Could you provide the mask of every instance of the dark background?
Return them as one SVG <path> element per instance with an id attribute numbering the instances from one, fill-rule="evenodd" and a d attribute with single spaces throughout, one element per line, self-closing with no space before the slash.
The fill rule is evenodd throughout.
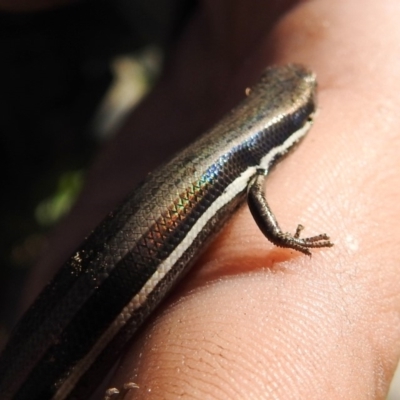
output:
<path id="1" fill-rule="evenodd" d="M 97 114 L 102 100 L 107 94 L 116 78 L 112 66 L 113 60 L 122 55 L 134 57 L 148 47 L 157 48 L 165 58 L 196 4 L 196 0 L 176 0 L 167 2 L 160 0 L 89 0 L 51 9 L 32 12 L 18 12 L 0 11 L 0 139 L 2 167 L 2 181 L 0 239 L 0 344 L 4 341 L 11 324 L 24 279 L 38 256 L 45 236 L 64 214 L 79 191 L 86 170 L 100 143 L 93 120 Z M 151 82 L 153 75 L 149 72 Z"/>

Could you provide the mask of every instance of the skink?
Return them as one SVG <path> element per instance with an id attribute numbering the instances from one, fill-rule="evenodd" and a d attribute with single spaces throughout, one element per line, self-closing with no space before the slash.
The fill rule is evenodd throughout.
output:
<path id="1" fill-rule="evenodd" d="M 300 238 L 301 224 L 293 235 L 282 232 L 263 195 L 263 182 L 270 170 L 293 146 L 299 142 L 311 127 L 316 105 L 315 95 L 316 83 L 315 75 L 298 64 L 267 69 L 256 86 L 250 90 L 248 97 L 212 129 L 162 167 L 149 175 L 127 200 L 99 225 L 64 265 L 39 296 L 15 328 L 0 358 L 0 397 L 4 400 L 41 400 L 86 399 L 121 354 L 126 344 L 182 275 L 191 266 L 213 237 L 247 196 L 249 206 L 255 220 L 266 237 L 278 246 L 291 248 L 310 255 L 310 248 L 333 246 L 326 234 L 305 238 Z"/>

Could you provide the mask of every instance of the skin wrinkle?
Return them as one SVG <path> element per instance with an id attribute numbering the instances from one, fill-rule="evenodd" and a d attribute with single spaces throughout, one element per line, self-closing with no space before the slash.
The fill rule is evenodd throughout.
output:
<path id="1" fill-rule="evenodd" d="M 184 380 L 184 386 L 180 385 L 176 386 L 171 383 L 170 388 L 170 393 L 178 394 L 179 393 L 186 393 L 184 392 L 195 394 L 200 398 L 204 398 L 203 396 L 208 393 L 212 393 L 216 394 L 216 389 L 218 392 L 218 387 L 211 383 L 210 382 L 209 376 L 205 375 L 203 378 L 204 372 L 195 367 L 199 365 L 196 361 L 191 365 L 190 361 L 185 363 L 185 368 L 188 368 L 193 374 L 193 370 L 200 377 L 195 387 L 192 386 L 189 381 Z M 204 367 L 204 359 L 202 359 L 202 364 Z M 168 372 L 165 377 L 168 378 Z M 220 397 L 223 398 L 222 392 Z M 172 374 L 174 373 L 172 370 Z"/>
<path id="2" fill-rule="evenodd" d="M 296 320 L 297 315 L 295 315 L 293 319 L 294 320 Z M 291 351 L 289 351 L 286 353 L 290 355 Z M 280 347 L 284 347 L 284 348 L 288 346 L 282 346 Z M 247 351 L 244 351 L 244 353 L 247 353 Z M 295 335 L 296 336 L 297 336 L 296 332 Z M 283 336 L 285 337 L 288 335 L 284 336 L 286 335 Z M 290 337 L 288 338 L 290 339 Z M 289 341 L 290 344 L 290 340 Z M 289 310 L 290 312 L 290 309 Z"/>
<path id="3" fill-rule="evenodd" d="M 205 358 L 204 353 L 202 356 L 200 355 L 202 362 L 201 366 L 202 364 L 205 368 L 206 369 L 202 372 L 203 368 L 199 370 L 200 369 L 196 368 L 197 363 L 195 359 L 190 360 L 190 359 L 186 360 L 185 364 L 185 368 L 188 368 L 192 370 L 196 370 L 201 372 L 202 373 L 201 374 L 206 373 L 207 369 L 204 365 Z M 180 337 L 181 345 L 182 347 L 187 349 L 188 347 L 191 351 L 192 350 L 196 348 L 196 343 L 193 342 L 189 347 L 184 344 L 185 342 Z M 204 379 L 200 379 L 201 384 L 200 387 L 204 387 L 202 386 L 210 379 L 205 377 Z M 195 388 L 195 393 L 202 393 L 202 392 L 199 388 Z M 211 354 L 210 359 L 210 361 L 215 361 Z M 175 349 L 174 341 L 170 342 Z M 198 398 L 205 398 L 201 396 L 200 394 Z M 158 362 L 156 362 L 156 365 L 158 365 Z M 214 392 L 211 389 L 210 392 Z M 220 398 L 223 398 L 222 394 Z M 170 387 L 171 390 L 174 388 Z M 160 363 L 161 365 L 162 367 L 162 363 Z M 193 392 L 192 390 L 189 392 Z M 175 392 L 171 391 L 171 393 Z M 208 353 L 207 351 L 206 356 Z M 193 365 L 193 367 L 190 366 Z M 150 368 L 151 370 L 151 365 Z"/>

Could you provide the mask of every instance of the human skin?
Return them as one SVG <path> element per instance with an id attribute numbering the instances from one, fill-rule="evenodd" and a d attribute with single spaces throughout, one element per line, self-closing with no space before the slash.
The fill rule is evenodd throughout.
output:
<path id="1" fill-rule="evenodd" d="M 135 382 L 139 387 L 128 394 L 125 399 L 384 399 L 398 360 L 400 340 L 400 290 L 398 245 L 400 237 L 400 156 L 400 30 L 398 22 L 400 3 L 396 0 L 310 1 L 204 0 L 172 54 L 162 78 L 152 93 L 131 116 L 117 137 L 103 149 L 89 174 L 87 184 L 78 204 L 50 240 L 50 245 L 38 265 L 26 298 L 31 297 L 102 216 L 126 195 L 145 173 L 215 122 L 243 96 L 244 88 L 254 83 L 265 65 L 293 62 L 306 64 L 317 73 L 319 113 L 314 126 L 299 148 L 277 167 L 268 180 L 266 192 L 270 204 L 284 230 L 293 232 L 299 222 L 306 226 L 304 236 L 327 232 L 335 244 L 333 248 L 315 250 L 310 258 L 292 250 L 276 248 L 262 236 L 245 205 L 237 212 L 165 304 L 161 307 L 127 352 L 110 385 L 119 387 L 126 382 Z"/>

